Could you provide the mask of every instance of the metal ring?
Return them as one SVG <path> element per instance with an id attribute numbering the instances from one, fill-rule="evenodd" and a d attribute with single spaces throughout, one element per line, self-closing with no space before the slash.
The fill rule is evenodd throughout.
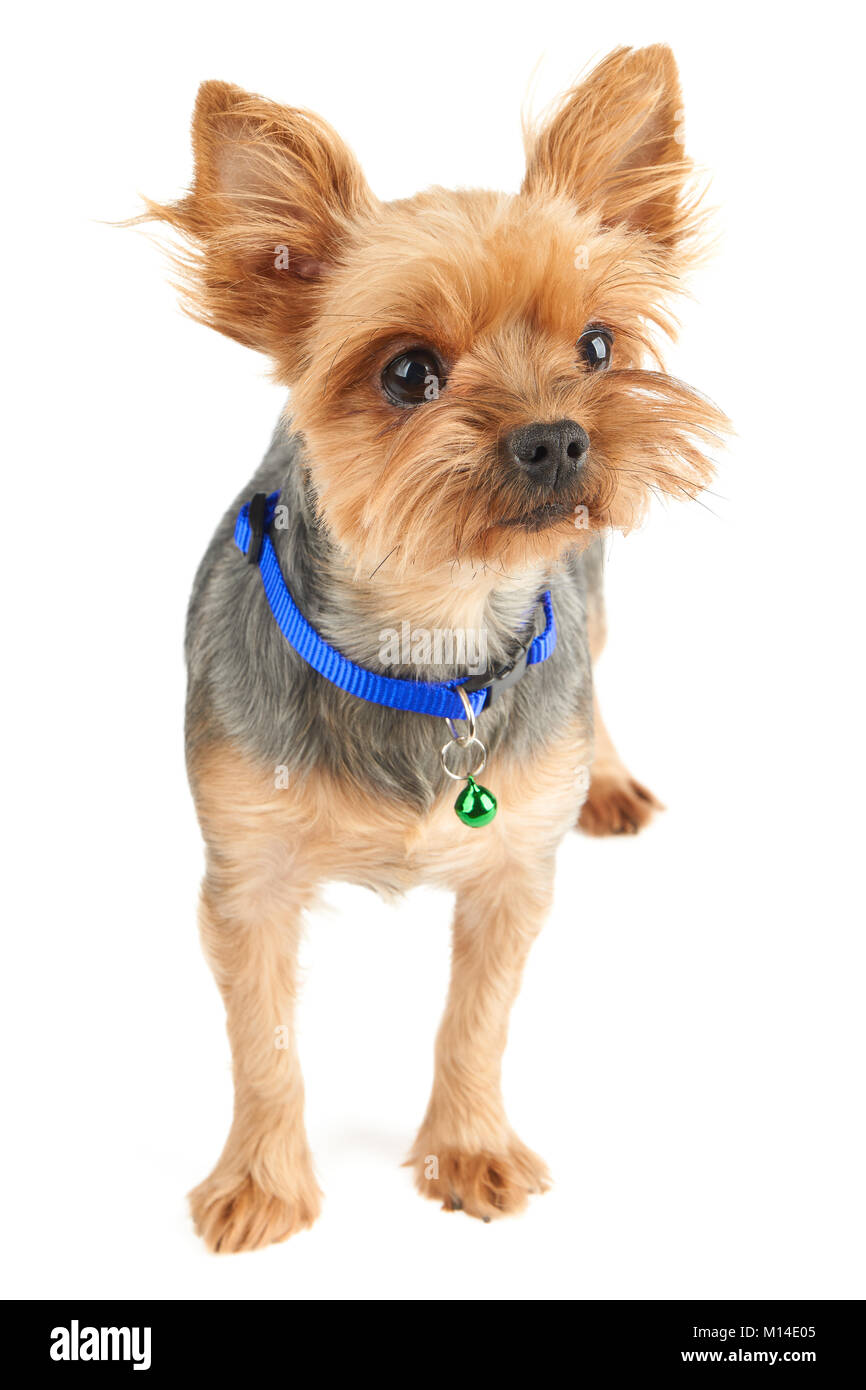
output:
<path id="1" fill-rule="evenodd" d="M 452 719 L 446 716 L 446 722 L 448 726 L 452 741 L 463 747 L 469 746 L 473 741 L 477 741 L 475 737 L 476 731 L 476 716 L 467 695 L 462 686 L 457 686 L 454 691 L 460 698 L 463 705 L 467 722 L 467 729 L 465 733 L 458 735 Z"/>
<path id="2" fill-rule="evenodd" d="M 444 744 L 440 752 L 440 759 L 443 769 L 449 778 L 456 781 L 466 781 L 468 777 L 476 777 L 483 771 L 487 760 L 487 750 L 481 741 L 474 735 L 464 741 L 453 739 Z M 475 744 L 481 751 L 481 758 L 477 766 L 469 773 L 458 774 L 451 771 L 447 764 L 446 755 L 449 748 L 455 745 L 466 749 Z"/>

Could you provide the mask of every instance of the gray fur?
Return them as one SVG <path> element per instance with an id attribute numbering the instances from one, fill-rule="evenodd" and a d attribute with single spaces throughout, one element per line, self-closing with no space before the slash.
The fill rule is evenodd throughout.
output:
<path id="1" fill-rule="evenodd" d="M 271 532 L 287 585 L 302 612 L 325 638 L 361 665 L 384 671 L 378 659 L 381 620 L 356 598 L 345 566 L 317 516 L 300 437 L 281 424 L 257 473 L 225 514 L 198 570 L 188 613 L 186 647 L 188 667 L 187 742 L 189 752 L 203 742 L 226 739 L 269 768 L 284 765 L 303 774 L 315 768 L 352 779 L 366 789 L 427 811 L 448 785 L 439 763 L 439 751 L 448 734 L 442 719 L 380 707 L 343 692 L 314 672 L 288 645 L 271 615 L 258 568 L 247 564 L 232 538 L 238 510 L 255 492 L 280 490 L 280 502 L 288 507 L 289 527 Z M 546 662 L 528 669 L 521 681 L 478 718 L 478 734 L 491 753 L 499 749 L 520 760 L 565 729 L 577 711 L 591 728 L 591 675 L 586 630 L 587 605 L 600 601 L 601 547 L 597 541 L 582 555 L 573 554 L 542 586 L 551 588 L 558 633 L 557 649 Z M 509 605 L 494 595 L 489 604 L 490 657 L 497 660 L 509 654 L 509 641 L 521 637 L 512 595 Z M 461 671 L 389 668 L 387 674 L 439 680 L 463 673 Z"/>

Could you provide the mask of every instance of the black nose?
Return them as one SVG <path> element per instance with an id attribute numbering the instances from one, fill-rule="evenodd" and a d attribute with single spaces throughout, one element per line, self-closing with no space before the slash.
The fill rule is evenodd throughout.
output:
<path id="1" fill-rule="evenodd" d="M 586 431 L 573 420 L 566 419 L 555 422 L 534 423 L 515 430 L 505 440 L 507 450 L 528 474 L 542 482 L 557 483 L 565 477 L 573 474 L 583 461 L 588 451 L 590 442 Z"/>

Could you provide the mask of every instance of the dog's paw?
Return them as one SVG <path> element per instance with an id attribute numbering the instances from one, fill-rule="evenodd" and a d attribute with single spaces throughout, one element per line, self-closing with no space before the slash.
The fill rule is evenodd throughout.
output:
<path id="1" fill-rule="evenodd" d="M 311 1172 L 292 1195 L 282 1195 L 266 1190 L 248 1173 L 238 1176 L 220 1175 L 218 1170 L 190 1193 L 189 1200 L 195 1229 L 213 1253 L 235 1253 L 259 1249 L 269 1244 L 283 1241 L 295 1233 L 312 1225 L 320 1211 L 321 1195 Z"/>
<path id="2" fill-rule="evenodd" d="M 630 776 L 626 768 L 621 766 L 593 769 L 588 793 L 578 819 L 578 827 L 586 833 L 595 836 L 635 834 L 647 825 L 654 813 L 666 809 L 649 790 Z"/>
<path id="3" fill-rule="evenodd" d="M 543 1161 L 513 1137 L 502 1152 L 484 1150 L 471 1152 L 421 1139 L 410 1162 L 414 1170 L 416 1188 L 424 1197 L 441 1202 L 444 1211 L 461 1211 L 488 1223 L 492 1218 L 515 1213 L 526 1207 L 529 1195 L 546 1192 L 550 1184 L 549 1173 Z"/>

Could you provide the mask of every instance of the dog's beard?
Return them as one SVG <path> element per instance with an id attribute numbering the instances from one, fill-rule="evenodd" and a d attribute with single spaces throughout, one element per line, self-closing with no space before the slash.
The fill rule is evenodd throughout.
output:
<path id="1" fill-rule="evenodd" d="M 348 410 L 306 428 L 321 517 L 360 577 L 367 578 L 382 566 L 388 576 L 406 581 L 444 566 L 489 567 L 513 574 L 557 561 L 568 549 L 582 549 L 599 531 L 632 529 L 642 520 L 651 496 L 693 497 L 711 480 L 713 468 L 704 451 L 726 425 L 720 411 L 696 391 L 664 373 L 629 368 L 611 371 L 577 396 L 556 402 L 558 409 L 584 422 L 591 443 L 581 468 L 554 490 L 537 485 L 503 460 L 499 443 L 506 429 L 490 410 L 427 408 L 384 427 L 371 412 Z"/>

